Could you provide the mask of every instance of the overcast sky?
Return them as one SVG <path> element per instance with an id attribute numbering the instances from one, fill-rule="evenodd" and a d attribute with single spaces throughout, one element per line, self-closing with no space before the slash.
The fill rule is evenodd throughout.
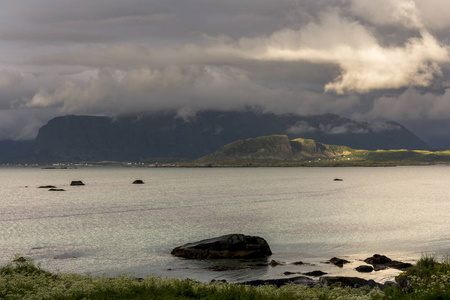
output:
<path id="1" fill-rule="evenodd" d="M 393 120 L 408 126 L 430 141 L 449 140 L 450 110 L 450 0 L 164 0 L 26 0 L 14 1 L 0 0 L 0 139 L 33 139 L 39 127 L 55 116 L 69 114 L 112 115 L 145 110 L 177 109 L 181 116 L 191 114 L 200 109 L 238 109 L 256 105 L 266 111 L 308 114 L 334 113 L 364 121 Z"/>

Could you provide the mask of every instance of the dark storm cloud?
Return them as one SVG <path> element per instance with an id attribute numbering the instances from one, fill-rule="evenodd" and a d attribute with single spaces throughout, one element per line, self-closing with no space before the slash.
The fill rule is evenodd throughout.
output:
<path id="1" fill-rule="evenodd" d="M 443 0 L 376 0 L 286 0 L 278 1 L 258 0 L 193 0 L 179 1 L 169 0 L 93 1 L 25 0 L 12 2 L 0 1 L 0 108 L 19 110 L 21 115 L 47 109 L 61 113 L 114 114 L 142 110 L 177 109 L 184 115 L 200 109 L 237 109 L 250 105 L 279 113 L 286 112 L 313 114 L 330 112 L 365 119 L 383 119 L 408 120 L 445 118 L 450 115 L 447 92 L 450 55 L 447 43 L 450 15 L 449 4 Z M 309 129 L 300 124 L 298 130 Z"/>

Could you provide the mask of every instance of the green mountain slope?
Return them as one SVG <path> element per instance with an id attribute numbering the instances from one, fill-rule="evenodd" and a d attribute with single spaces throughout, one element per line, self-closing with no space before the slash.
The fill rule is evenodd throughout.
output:
<path id="1" fill-rule="evenodd" d="M 280 162 L 295 162 L 313 159 L 331 158 L 342 157 L 352 154 L 355 150 L 345 146 L 328 145 L 309 139 L 298 138 L 290 141 L 287 135 L 273 135 L 237 141 L 227 145 L 212 154 L 205 156 L 195 161 L 197 163 L 231 163 L 242 162 L 257 163 Z"/>
<path id="2" fill-rule="evenodd" d="M 377 151 L 354 149 L 346 146 L 332 145 L 325 144 L 309 139 L 298 138 L 291 140 L 285 135 L 273 135 L 236 141 L 223 147 L 215 152 L 195 160 L 196 164 L 226 165 L 235 164 L 243 165 L 248 164 L 303 163 L 337 164 L 374 163 L 406 164 L 423 163 L 446 163 L 450 162 L 450 151 L 435 151 L 413 150 L 375 150 Z"/>

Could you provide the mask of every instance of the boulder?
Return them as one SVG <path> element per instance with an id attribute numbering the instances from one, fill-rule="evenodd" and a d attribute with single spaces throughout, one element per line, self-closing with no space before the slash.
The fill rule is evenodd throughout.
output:
<path id="1" fill-rule="evenodd" d="M 189 259 L 200 259 L 243 258 L 264 258 L 272 254 L 271 250 L 267 242 L 263 238 L 255 236 L 249 236 L 241 234 L 231 234 L 199 241 L 198 242 L 190 243 L 174 248 L 171 252 L 172 255 Z"/>
<path id="2" fill-rule="evenodd" d="M 73 186 L 84 186 L 85 184 L 80 180 L 76 181 L 72 181 L 70 185 Z"/>
<path id="3" fill-rule="evenodd" d="M 145 183 L 141 180 L 136 180 L 132 183 L 135 184 L 143 184 Z"/>
<path id="4" fill-rule="evenodd" d="M 350 263 L 350 262 L 344 259 L 336 258 L 338 257 L 333 257 L 333 258 L 329 260 L 329 262 L 339 267 L 343 267 L 344 264 Z"/>

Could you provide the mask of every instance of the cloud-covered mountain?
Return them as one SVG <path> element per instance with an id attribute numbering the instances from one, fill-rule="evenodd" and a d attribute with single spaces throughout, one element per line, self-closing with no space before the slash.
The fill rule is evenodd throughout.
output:
<path id="1" fill-rule="evenodd" d="M 358 122 L 331 114 L 311 116 L 303 116 L 292 114 L 278 114 L 249 111 L 203 111 L 188 117 L 181 117 L 175 112 L 167 112 L 132 114 L 115 117 L 78 116 L 72 115 L 54 118 L 40 129 L 32 150 L 32 158 L 36 161 L 54 162 L 59 161 L 102 161 L 106 160 L 123 161 L 137 161 L 152 158 L 168 157 L 187 158 L 197 158 L 211 153 L 229 143 L 242 139 L 278 134 L 285 134 L 292 139 L 301 137 L 313 139 L 323 143 L 348 146 L 353 148 L 368 149 L 426 149 L 430 147 L 404 127 L 394 122 L 374 124 Z"/>

